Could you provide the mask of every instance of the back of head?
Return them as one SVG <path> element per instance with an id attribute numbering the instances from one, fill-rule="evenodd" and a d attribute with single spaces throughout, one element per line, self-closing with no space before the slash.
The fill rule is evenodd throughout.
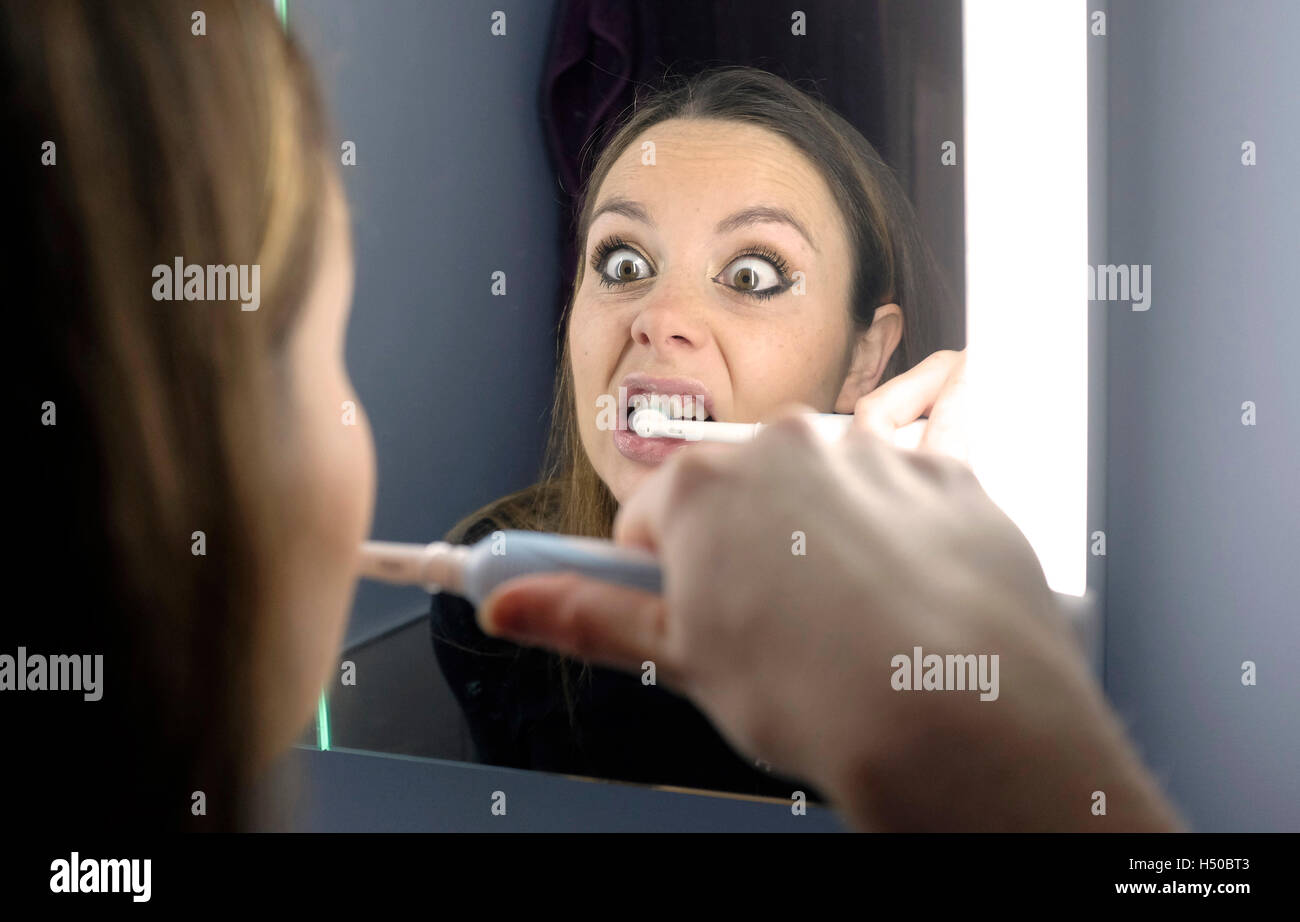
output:
<path id="1" fill-rule="evenodd" d="M 77 826 L 228 829 L 245 822 L 255 726 L 247 671 L 267 626 L 267 601 L 280 542 L 269 502 L 285 387 L 280 354 L 314 270 L 317 220 L 327 174 L 322 116 L 309 69 L 263 0 L 211 0 L 198 15 L 169 1 L 0 0 L 0 137 L 4 137 L 7 220 L 19 232 L 10 238 L 8 281 L 22 475 L 11 483 L 20 496 L 14 529 L 22 543 L 11 591 L 24 599 L 7 618 L 2 653 L 25 690 L 4 690 L 7 746 L 16 771 L 5 799 L 43 819 Z M 237 297 L 186 300 L 181 266 L 206 267 L 210 284 L 257 278 L 256 309 Z M 191 808 L 202 791 L 206 816 Z"/>

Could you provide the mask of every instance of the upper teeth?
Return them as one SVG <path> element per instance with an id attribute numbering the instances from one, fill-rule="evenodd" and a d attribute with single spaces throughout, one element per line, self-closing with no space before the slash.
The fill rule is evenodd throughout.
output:
<path id="1" fill-rule="evenodd" d="M 695 419 L 698 412 L 705 409 L 703 402 L 693 397 L 684 395 L 659 395 L 642 398 L 642 408 L 657 411 L 671 419 Z"/>

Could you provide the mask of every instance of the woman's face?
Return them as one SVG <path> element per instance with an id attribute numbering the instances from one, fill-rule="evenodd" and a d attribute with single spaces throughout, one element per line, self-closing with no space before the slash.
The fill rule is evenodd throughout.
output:
<path id="1" fill-rule="evenodd" d="M 359 568 L 359 547 L 370 531 L 375 490 L 375 455 L 369 422 L 349 379 L 344 358 L 344 338 L 352 295 L 353 263 L 346 206 L 339 183 L 332 179 L 322 231 L 322 251 L 315 283 L 288 342 L 293 421 L 286 439 L 281 506 L 293 537 L 285 573 L 276 573 L 281 596 L 272 607 L 271 640 L 262 647 L 269 656 L 263 666 L 263 690 L 258 696 L 266 757 L 277 755 L 294 742 L 314 712 L 318 695 L 335 669 Z"/>
<path id="2" fill-rule="evenodd" d="M 593 467 L 621 504 L 667 454 L 690 443 L 667 439 L 644 439 L 629 430 L 611 431 L 601 407 L 644 392 L 695 398 L 681 407 L 687 415 L 724 421 L 757 422 L 784 403 L 799 402 L 823 412 L 851 412 L 856 398 L 874 387 L 901 334 L 901 315 L 894 304 L 878 310 L 871 331 L 854 335 L 850 309 L 853 257 L 847 226 L 820 173 L 791 142 L 763 128 L 731 121 L 672 119 L 649 128 L 622 153 L 597 191 L 568 332 L 580 436 Z"/>

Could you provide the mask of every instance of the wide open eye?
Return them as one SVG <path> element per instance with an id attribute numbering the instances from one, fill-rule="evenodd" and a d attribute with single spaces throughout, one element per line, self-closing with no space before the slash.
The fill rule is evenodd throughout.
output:
<path id="1" fill-rule="evenodd" d="M 597 253 L 596 265 L 602 284 L 615 285 L 626 284 L 646 278 L 652 274 L 648 262 L 630 247 L 616 245 Z"/>
<path id="2" fill-rule="evenodd" d="M 774 254 L 765 254 L 749 253 L 732 261 L 715 280 L 727 285 L 740 293 L 760 298 L 767 298 L 784 291 L 790 287 L 792 283 L 786 276 L 784 261 Z"/>

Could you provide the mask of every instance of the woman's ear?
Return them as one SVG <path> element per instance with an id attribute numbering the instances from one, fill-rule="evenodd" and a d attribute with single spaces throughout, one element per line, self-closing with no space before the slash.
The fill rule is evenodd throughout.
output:
<path id="1" fill-rule="evenodd" d="M 872 322 L 868 329 L 857 335 L 850 367 L 835 405 L 835 413 L 853 413 L 858 399 L 870 392 L 876 387 L 901 339 L 903 330 L 903 319 L 901 309 L 897 304 L 889 303 L 876 308 Z"/>

